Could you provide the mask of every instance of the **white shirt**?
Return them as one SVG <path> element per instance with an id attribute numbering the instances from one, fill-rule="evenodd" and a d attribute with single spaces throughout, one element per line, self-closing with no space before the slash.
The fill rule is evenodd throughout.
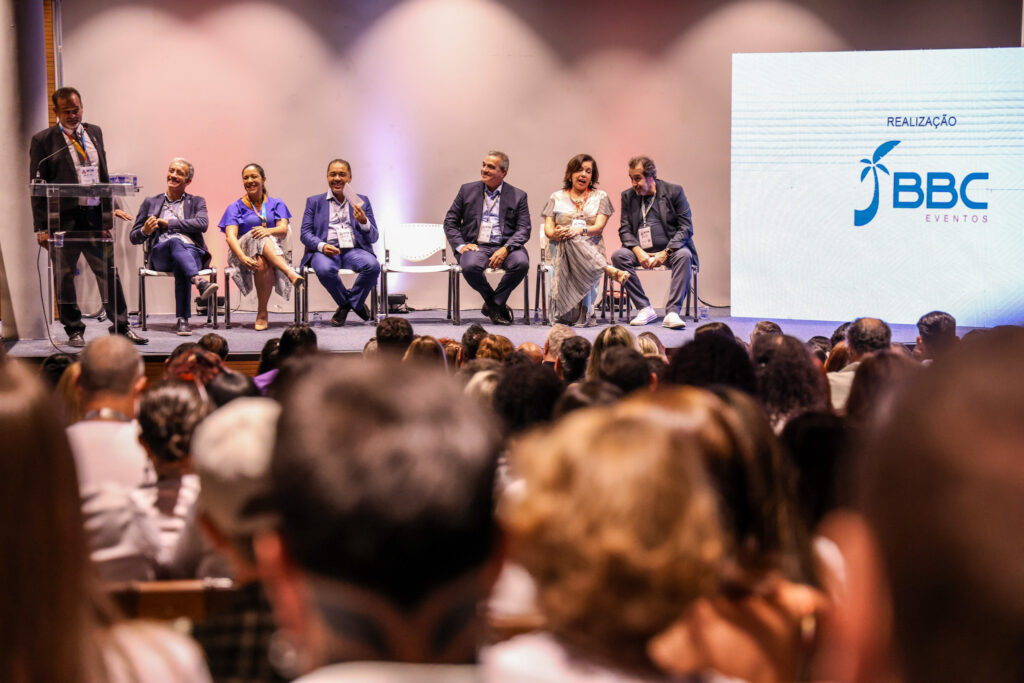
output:
<path id="1" fill-rule="evenodd" d="M 142 446 L 138 441 L 139 427 L 135 420 L 128 422 L 104 420 L 84 420 L 69 426 L 66 431 L 75 460 L 80 489 L 106 483 L 116 483 L 130 490 L 154 480 L 150 463 Z"/>

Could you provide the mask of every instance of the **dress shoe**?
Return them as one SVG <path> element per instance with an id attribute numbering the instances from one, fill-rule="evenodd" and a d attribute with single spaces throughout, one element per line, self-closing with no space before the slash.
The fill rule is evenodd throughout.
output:
<path id="1" fill-rule="evenodd" d="M 339 306 L 330 321 L 332 326 L 337 327 L 344 326 L 346 320 L 349 313 L 352 309 L 348 306 Z"/>
<path id="2" fill-rule="evenodd" d="M 67 343 L 68 346 L 76 348 L 82 348 L 86 346 L 86 343 L 84 339 L 84 332 L 71 332 L 69 336 Z"/>
<path id="3" fill-rule="evenodd" d="M 363 321 L 369 321 L 371 318 L 371 312 L 369 307 L 364 303 L 362 306 L 352 309 L 355 314 Z"/>
<path id="4" fill-rule="evenodd" d="M 129 327 L 118 333 L 121 334 L 134 344 L 139 345 L 144 345 L 149 343 L 148 339 L 141 336 Z"/>
<path id="5" fill-rule="evenodd" d="M 489 318 L 494 325 L 508 326 L 512 324 L 512 314 L 510 309 L 506 306 L 502 307 L 492 307 L 489 313 Z"/>
<path id="6" fill-rule="evenodd" d="M 486 302 L 484 302 L 480 310 L 482 315 L 489 318 L 491 314 L 491 306 Z"/>
<path id="7" fill-rule="evenodd" d="M 217 292 L 218 285 L 209 281 L 203 280 L 197 280 L 196 285 L 198 293 L 198 300 L 206 301 Z"/>
<path id="8" fill-rule="evenodd" d="M 176 324 L 176 334 L 180 336 L 192 336 L 192 330 L 188 322 L 185 318 L 178 318 Z"/>

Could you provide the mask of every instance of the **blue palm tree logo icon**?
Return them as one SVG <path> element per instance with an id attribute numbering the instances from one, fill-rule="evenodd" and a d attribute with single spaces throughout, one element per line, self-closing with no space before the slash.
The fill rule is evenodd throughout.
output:
<path id="1" fill-rule="evenodd" d="M 874 218 L 877 212 L 879 203 L 879 192 L 878 169 L 888 175 L 889 171 L 884 165 L 878 162 L 901 141 L 893 140 L 881 144 L 874 152 L 871 159 L 863 158 L 860 162 L 866 165 L 861 174 L 861 183 L 865 179 L 869 171 L 873 173 L 874 185 L 874 191 L 872 200 L 869 206 L 862 210 L 854 210 L 854 225 L 859 227 L 867 224 Z"/>

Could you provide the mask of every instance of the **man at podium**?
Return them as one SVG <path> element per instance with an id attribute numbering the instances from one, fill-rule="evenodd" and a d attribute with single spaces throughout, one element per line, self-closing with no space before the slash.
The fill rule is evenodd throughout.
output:
<path id="1" fill-rule="evenodd" d="M 101 129 L 94 124 L 82 123 L 83 109 L 79 92 L 72 87 L 63 87 L 53 93 L 51 100 L 58 123 L 34 135 L 30 147 L 30 179 L 49 183 L 84 184 L 108 183 L 109 177 Z M 109 319 L 117 321 L 117 330 L 112 325 L 109 331 L 124 335 L 135 344 L 146 344 L 148 340 L 138 335 L 129 327 L 123 290 L 112 263 L 103 253 L 104 245 L 99 241 L 68 241 L 56 253 L 55 261 L 59 319 L 68 335 L 68 346 L 85 347 L 85 328 L 77 301 L 74 279 L 79 256 L 83 255 L 96 277 L 100 291 L 106 293 L 105 311 Z M 103 225 L 103 208 L 98 198 L 68 198 L 60 200 L 60 228 L 61 232 L 82 231 L 97 231 L 113 227 Z M 32 197 L 34 231 L 40 245 L 50 249 L 47 227 L 47 197 Z M 130 221 L 131 216 L 117 208 L 112 214 Z"/>

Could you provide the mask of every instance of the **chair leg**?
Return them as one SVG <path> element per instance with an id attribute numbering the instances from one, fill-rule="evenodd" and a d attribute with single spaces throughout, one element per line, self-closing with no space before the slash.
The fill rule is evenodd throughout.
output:
<path id="1" fill-rule="evenodd" d="M 225 329 L 229 329 L 231 326 L 231 305 L 230 288 L 231 278 L 226 269 L 224 281 L 225 287 Z"/>
<path id="2" fill-rule="evenodd" d="M 140 275 L 139 287 L 140 303 L 140 311 L 141 327 L 143 331 L 148 331 L 145 286 L 145 276 Z"/>
<path id="3" fill-rule="evenodd" d="M 388 318 L 389 314 L 387 280 L 388 273 L 385 266 L 381 273 L 381 303 L 383 316 Z"/>
<path id="4" fill-rule="evenodd" d="M 217 296 L 215 291 L 212 297 L 212 304 L 208 303 L 208 314 L 212 305 L 212 321 L 213 329 L 219 329 L 219 316 Z M 211 274 L 211 282 L 216 285 L 217 283 L 217 273 L 215 268 Z"/>
<path id="5" fill-rule="evenodd" d="M 371 290 L 370 296 L 371 304 L 371 314 L 375 323 L 377 319 L 378 309 L 378 302 L 377 289 L 375 285 Z"/>
<path id="6" fill-rule="evenodd" d="M 453 271 L 449 274 L 453 281 L 454 291 L 454 298 L 453 321 L 453 325 L 461 325 L 460 291 L 461 281 L 459 277 L 459 273 Z"/>
<path id="7" fill-rule="evenodd" d="M 692 275 L 692 285 L 691 290 L 693 293 L 693 318 L 694 322 L 699 322 L 699 304 L 698 281 L 698 271 L 694 268 Z"/>
<path id="8" fill-rule="evenodd" d="M 544 325 L 550 325 L 548 313 L 548 299 L 546 279 L 546 271 L 542 269 L 538 271 L 538 280 L 536 296 L 540 301 L 540 306 L 542 315 L 541 320 Z"/>
<path id="9" fill-rule="evenodd" d="M 531 323 L 529 308 L 529 276 L 523 278 L 524 300 L 523 316 L 525 325 L 530 325 Z"/>
<path id="10" fill-rule="evenodd" d="M 449 277 L 446 315 L 446 319 L 453 319 L 454 288 L 454 284 L 452 279 L 453 271 L 448 272 Z"/>

